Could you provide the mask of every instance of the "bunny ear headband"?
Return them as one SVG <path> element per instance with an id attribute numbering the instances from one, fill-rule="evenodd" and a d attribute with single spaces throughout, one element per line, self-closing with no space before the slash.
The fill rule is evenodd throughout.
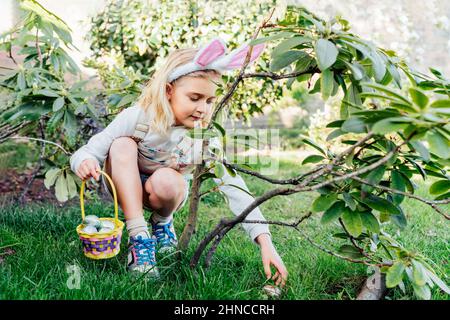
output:
<path id="1" fill-rule="evenodd" d="M 200 70 L 213 69 L 222 73 L 229 70 L 240 68 L 243 66 L 250 47 L 247 43 L 232 51 L 227 56 L 227 48 L 225 42 L 220 37 L 216 37 L 198 51 L 193 61 L 178 67 L 174 69 L 168 77 L 168 82 L 171 82 L 180 77 L 189 73 Z M 254 45 L 250 59 L 250 63 L 257 59 L 264 49 L 265 43 Z"/>

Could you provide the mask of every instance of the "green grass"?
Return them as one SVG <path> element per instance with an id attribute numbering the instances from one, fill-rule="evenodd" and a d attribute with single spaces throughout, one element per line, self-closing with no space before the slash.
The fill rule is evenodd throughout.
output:
<path id="1" fill-rule="evenodd" d="M 189 258 L 198 243 L 217 223 L 222 216 L 232 215 L 222 198 L 215 193 L 205 197 L 200 209 L 198 230 L 193 239 L 190 248 L 180 262 L 174 256 L 159 262 L 162 278 L 158 281 L 145 281 L 133 278 L 126 272 L 126 230 L 122 246 L 122 250 L 117 257 L 103 261 L 94 261 L 84 257 L 75 229 L 80 222 L 80 211 L 79 206 L 35 205 L 22 208 L 5 204 L 0 210 L 0 255 L 5 259 L 0 265 L 0 299 L 263 299 L 262 290 L 264 276 L 258 247 L 251 243 L 241 227 L 231 231 L 221 243 L 209 269 L 199 268 L 192 270 L 188 267 Z M 294 230 L 278 226 L 270 226 L 274 242 L 290 273 L 287 287 L 281 299 L 352 299 L 356 297 L 358 287 L 367 274 L 366 267 L 346 262 L 315 249 Z M 395 237 L 406 247 L 422 253 L 434 261 L 444 281 L 449 283 L 449 229 L 446 221 L 426 205 L 408 199 L 402 206 L 409 219 L 407 228 Z M 290 221 L 307 212 L 316 194 L 310 193 L 276 198 L 260 207 L 266 219 Z M 318 214 L 301 227 L 315 240 L 328 247 L 338 247 L 341 240 L 331 237 L 333 226 L 321 227 Z M 86 213 L 104 216 L 113 212 L 112 203 L 91 202 L 86 204 Z M 81 271 L 80 289 L 69 289 L 66 284 L 70 275 L 65 270 L 70 265 L 77 265 Z M 251 191 L 258 195 L 270 188 L 269 184 L 248 176 L 244 176 Z M 179 235 L 186 220 L 188 205 L 176 214 L 175 227 Z M 389 291 L 388 299 L 415 299 L 408 285 L 406 297 L 398 289 Z M 280 163 L 280 176 L 289 176 L 295 173 L 289 158 Z M 433 299 L 449 299 L 444 293 L 433 288 Z M 422 184 L 417 194 L 426 196 L 427 185 Z M 15 254 L 5 255 L 6 245 L 15 250 Z"/>

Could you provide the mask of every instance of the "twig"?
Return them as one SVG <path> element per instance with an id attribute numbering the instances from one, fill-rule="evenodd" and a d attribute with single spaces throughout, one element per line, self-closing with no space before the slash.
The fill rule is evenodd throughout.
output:
<path id="1" fill-rule="evenodd" d="M 60 145 L 51 141 L 46 140 L 37 138 L 27 137 L 21 136 L 17 136 L 15 137 L 9 137 L 6 139 L 25 139 L 30 140 L 39 141 L 50 144 L 54 145 L 61 149 L 66 155 L 71 155 L 71 153 L 67 151 Z"/>
<path id="2" fill-rule="evenodd" d="M 450 198 L 445 199 L 441 200 L 429 200 L 416 195 L 405 192 L 387 187 L 380 185 L 375 184 L 368 181 L 359 177 L 351 177 L 351 179 L 378 189 L 398 194 L 420 201 L 429 205 L 436 211 L 442 215 L 445 219 L 450 220 L 450 215 L 449 215 L 442 211 L 443 210 L 436 205 L 438 204 L 446 204 L 450 203 Z M 334 172 L 333 174 L 340 176 L 344 174 Z"/>
<path id="3" fill-rule="evenodd" d="M 392 266 L 392 263 L 387 262 L 385 263 L 377 263 L 375 264 L 362 260 L 353 259 L 345 256 L 340 255 L 328 249 L 327 249 L 320 245 L 316 243 L 302 231 L 298 228 L 293 228 L 296 230 L 312 245 L 322 251 L 328 254 L 333 256 L 350 262 L 362 264 L 369 266 L 375 266 L 379 267 L 388 266 Z"/>

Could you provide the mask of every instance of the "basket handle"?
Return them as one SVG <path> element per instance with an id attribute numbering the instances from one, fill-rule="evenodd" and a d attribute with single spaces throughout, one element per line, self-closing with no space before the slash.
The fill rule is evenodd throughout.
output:
<path id="1" fill-rule="evenodd" d="M 115 222 L 118 223 L 118 203 L 116 191 L 115 187 L 112 180 L 107 173 L 101 170 L 97 169 L 97 171 L 104 175 L 107 179 L 109 183 L 112 188 L 114 199 L 114 200 Z M 82 180 L 82 183 L 80 189 L 80 199 L 81 211 L 82 219 L 83 221 L 85 217 L 84 202 L 84 194 L 85 184 L 86 180 Z"/>

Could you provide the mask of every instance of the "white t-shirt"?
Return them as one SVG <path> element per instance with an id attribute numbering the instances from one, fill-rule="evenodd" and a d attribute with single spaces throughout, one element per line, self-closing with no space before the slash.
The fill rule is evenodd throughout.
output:
<path id="1" fill-rule="evenodd" d="M 138 143 L 138 165 L 140 172 L 149 174 L 159 167 L 171 167 L 183 174 L 188 179 L 192 177 L 192 173 L 201 156 L 201 146 L 194 145 L 199 139 L 190 139 L 187 135 L 187 129 L 183 126 L 174 126 L 169 131 L 167 136 L 163 136 L 157 133 L 149 132 L 145 135 L 144 139 Z M 78 149 L 70 158 L 71 169 L 75 173 L 82 162 L 87 159 L 94 159 L 98 161 L 99 165 L 103 163 L 108 155 L 111 144 L 116 138 L 133 136 L 141 109 L 138 105 L 134 105 L 121 111 L 109 125 L 100 132 L 92 136 L 87 144 Z M 219 190 L 226 195 L 231 211 L 238 216 L 244 209 L 254 201 L 253 197 L 239 188 L 248 189 L 243 179 L 237 174 L 233 177 L 225 170 L 224 176 L 220 178 L 213 178 L 214 182 L 219 185 Z M 268 224 L 252 223 L 242 223 L 243 228 L 254 242 L 258 235 L 265 233 L 270 234 Z M 245 219 L 249 220 L 266 221 L 259 208 L 255 208 Z"/>

